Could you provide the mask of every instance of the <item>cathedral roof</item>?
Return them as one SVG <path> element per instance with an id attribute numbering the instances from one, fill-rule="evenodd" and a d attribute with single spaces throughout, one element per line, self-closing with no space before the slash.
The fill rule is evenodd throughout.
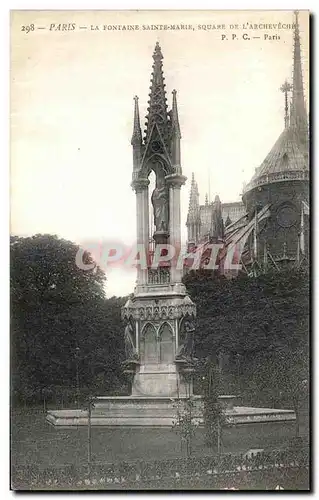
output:
<path id="1" fill-rule="evenodd" d="M 255 174 L 246 188 L 246 192 L 258 185 L 285 180 L 307 177 L 309 172 L 309 168 L 308 161 L 302 147 L 298 143 L 295 139 L 293 132 L 290 128 L 286 128 L 281 134 L 271 150 L 266 157 L 259 168 L 256 169 Z"/>
<path id="2" fill-rule="evenodd" d="M 258 186 L 275 182 L 290 180 L 309 180 L 308 147 L 308 124 L 304 97 L 301 62 L 300 40 L 298 20 L 298 13 L 296 12 L 294 39 L 293 78 L 292 86 L 285 82 L 281 89 L 285 94 L 285 128 L 268 154 L 260 166 L 255 170 L 255 174 L 245 188 L 245 193 Z M 288 91 L 292 89 L 292 100 L 290 110 L 290 118 L 288 115 Z"/>

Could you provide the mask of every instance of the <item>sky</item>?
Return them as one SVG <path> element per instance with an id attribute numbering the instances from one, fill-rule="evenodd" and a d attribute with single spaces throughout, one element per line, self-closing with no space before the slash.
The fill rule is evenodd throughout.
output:
<path id="1" fill-rule="evenodd" d="M 182 138 L 181 147 L 183 172 L 189 179 L 181 191 L 182 214 L 182 238 L 186 239 L 186 223 L 191 174 L 195 173 L 202 204 L 210 184 L 210 200 L 218 194 L 223 202 L 239 201 L 244 181 L 248 182 L 277 139 L 284 125 L 284 98 L 279 89 L 286 79 L 291 80 L 292 64 L 293 32 L 288 29 L 242 29 L 242 24 L 279 23 L 293 24 L 293 12 L 280 11 L 59 11 L 16 11 L 11 16 L 11 233 L 24 236 L 40 233 L 51 233 L 75 242 L 114 240 L 130 245 L 135 242 L 135 195 L 130 186 L 132 171 L 132 148 L 130 142 L 132 133 L 134 94 L 139 96 L 142 131 L 144 127 L 155 43 L 159 41 L 164 58 L 163 65 L 169 107 L 171 106 L 172 90 L 176 88 Z M 122 295 L 133 291 L 136 273 L 115 269 L 108 273 L 107 296 Z M 302 47 L 304 86 L 308 102 L 308 12 L 301 12 L 299 17 Z M 143 30 L 143 25 L 179 24 L 192 25 L 192 30 Z M 139 30 L 104 30 L 103 25 L 139 25 Z M 73 22 L 76 29 L 64 31 L 57 29 L 60 23 L 72 28 Z M 281 36 L 276 40 L 264 40 L 264 34 Z M 215 26 L 215 29 L 199 30 L 199 25 Z M 27 32 L 22 29 L 33 24 L 35 29 Z M 239 24 L 239 29 L 231 29 L 230 25 Z M 244 32 L 251 40 L 242 39 Z M 100 30 L 90 30 L 97 25 Z M 217 29 L 223 23 L 225 28 Z"/>

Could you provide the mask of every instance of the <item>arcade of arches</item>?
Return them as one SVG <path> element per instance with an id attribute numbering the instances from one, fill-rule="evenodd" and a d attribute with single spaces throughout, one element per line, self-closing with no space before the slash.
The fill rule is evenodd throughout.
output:
<path id="1" fill-rule="evenodd" d="M 169 324 L 165 322 L 157 332 L 153 324 L 149 323 L 143 328 L 140 345 L 141 361 L 146 364 L 169 363 L 173 363 L 175 355 L 175 348 L 173 332 Z"/>

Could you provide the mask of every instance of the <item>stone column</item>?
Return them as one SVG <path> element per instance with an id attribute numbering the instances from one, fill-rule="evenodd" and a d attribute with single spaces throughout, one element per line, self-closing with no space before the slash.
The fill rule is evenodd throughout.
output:
<path id="1" fill-rule="evenodd" d="M 179 346 L 179 320 L 177 317 L 175 320 L 175 355 L 176 357 Z"/>
<path id="2" fill-rule="evenodd" d="M 148 259 L 149 241 L 149 200 L 148 191 L 149 179 L 138 179 L 132 183 L 132 187 L 135 189 L 136 195 L 136 243 L 139 248 L 144 247 L 145 251 L 145 255 Z M 145 269 L 137 268 L 137 285 L 143 285 L 147 283 L 147 262 L 145 262 Z M 140 263 L 145 259 L 141 256 Z"/>
<path id="3" fill-rule="evenodd" d="M 140 354 L 139 337 L 140 337 L 139 332 L 139 324 L 138 320 L 136 320 L 135 325 L 136 342 L 136 351 L 138 355 Z"/>
<path id="4" fill-rule="evenodd" d="M 169 188 L 169 242 L 175 249 L 176 254 L 176 259 L 172 260 L 171 277 L 171 283 L 181 283 L 182 279 L 183 269 L 177 269 L 176 266 L 177 261 L 181 247 L 181 221 L 180 198 L 180 189 L 183 184 L 185 184 L 186 178 L 185 176 L 178 174 L 172 174 L 165 177 Z"/>

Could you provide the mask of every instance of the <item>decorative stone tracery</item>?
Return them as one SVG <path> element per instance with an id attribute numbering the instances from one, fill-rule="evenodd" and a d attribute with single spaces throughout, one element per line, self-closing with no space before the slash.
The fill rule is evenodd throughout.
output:
<path id="1" fill-rule="evenodd" d="M 196 315 L 196 306 L 192 302 L 187 295 L 184 299 L 174 299 L 174 305 L 171 304 L 171 299 L 161 299 L 161 305 L 156 305 L 152 300 L 144 300 L 142 306 L 140 302 L 133 303 L 130 299 L 122 309 L 122 319 L 125 320 L 131 319 L 138 320 L 151 320 L 180 319 L 187 315 L 194 316 Z"/>

